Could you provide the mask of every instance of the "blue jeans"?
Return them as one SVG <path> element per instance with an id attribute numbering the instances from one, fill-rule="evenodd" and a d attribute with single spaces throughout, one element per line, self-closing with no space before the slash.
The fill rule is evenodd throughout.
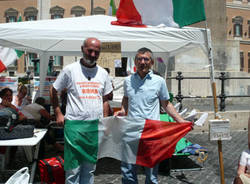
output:
<path id="1" fill-rule="evenodd" d="M 67 169 L 65 178 L 66 176 L 65 184 L 93 184 L 94 182 L 94 173 L 96 166 L 95 164 L 89 162 L 85 162 L 76 168 L 71 170 L 68 170 Z"/>
<path id="2" fill-rule="evenodd" d="M 138 184 L 137 175 L 137 170 L 136 172 L 137 166 L 134 164 L 128 164 L 124 162 L 121 162 L 122 181 L 122 184 Z M 158 163 L 154 168 L 150 168 L 144 167 L 145 169 L 145 173 L 146 177 L 145 184 L 158 184 L 157 178 L 158 170 L 158 165 L 159 167 Z"/>

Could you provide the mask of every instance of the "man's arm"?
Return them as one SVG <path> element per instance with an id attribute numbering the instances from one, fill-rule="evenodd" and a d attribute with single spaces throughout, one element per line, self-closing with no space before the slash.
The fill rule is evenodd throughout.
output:
<path id="1" fill-rule="evenodd" d="M 113 115 L 118 116 L 125 116 L 127 114 L 128 110 L 128 97 L 123 96 L 121 108 L 121 110 L 114 113 L 116 114 Z"/>
<path id="2" fill-rule="evenodd" d="M 56 122 L 61 125 L 65 124 L 64 123 L 64 117 L 62 113 L 60 108 L 59 103 L 57 92 L 57 90 L 52 86 L 51 85 L 50 92 L 50 98 L 52 106 L 53 107 L 56 118 Z"/>
<path id="3" fill-rule="evenodd" d="M 106 94 L 108 95 L 103 96 L 103 116 L 106 117 L 109 115 L 109 102 L 108 104 L 109 96 L 111 94 Z"/>
<path id="4" fill-rule="evenodd" d="M 165 111 L 177 122 L 188 122 L 182 118 L 176 110 L 172 104 L 172 103 L 167 100 L 161 100 L 161 104 Z"/>
<path id="5" fill-rule="evenodd" d="M 245 174 L 246 168 L 246 166 L 243 166 L 239 164 L 237 171 L 237 175 L 240 176 L 241 174 Z"/>
<path id="6" fill-rule="evenodd" d="M 53 116 L 52 116 L 48 113 L 46 109 L 41 109 L 39 112 L 41 116 L 47 119 L 48 120 L 54 120 Z"/>

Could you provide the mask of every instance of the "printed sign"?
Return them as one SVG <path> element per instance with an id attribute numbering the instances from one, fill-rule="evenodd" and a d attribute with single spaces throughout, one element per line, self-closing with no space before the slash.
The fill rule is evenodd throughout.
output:
<path id="1" fill-rule="evenodd" d="M 11 89 L 13 91 L 13 95 L 16 95 L 17 93 L 18 82 L 18 78 L 16 77 L 9 77 L 1 76 L 0 79 L 0 90 L 7 87 Z"/>
<path id="2" fill-rule="evenodd" d="M 209 120 L 209 133 L 210 141 L 217 140 L 231 140 L 230 131 L 230 124 L 228 119 L 224 120 L 220 119 L 216 119 L 214 120 Z"/>
<path id="3" fill-rule="evenodd" d="M 104 68 L 109 68 L 110 70 L 110 74 L 111 76 L 115 76 L 115 61 L 117 60 L 121 62 L 121 43 L 119 42 L 102 42 L 101 52 L 98 60 L 97 63 Z M 119 66 L 121 67 L 121 63 Z"/>

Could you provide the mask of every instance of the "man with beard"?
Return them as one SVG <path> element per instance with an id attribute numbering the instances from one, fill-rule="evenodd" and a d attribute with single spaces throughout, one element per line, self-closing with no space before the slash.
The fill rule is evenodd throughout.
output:
<path id="1" fill-rule="evenodd" d="M 65 67 L 61 72 L 57 79 L 54 83 L 50 90 L 51 102 L 53 106 L 56 117 L 56 120 L 58 124 L 64 125 L 64 136 L 65 140 L 64 151 L 64 168 L 66 172 L 66 183 L 69 184 L 73 183 L 90 184 L 94 184 L 94 176 L 93 174 L 96 166 L 95 162 L 97 158 L 90 161 L 88 155 L 93 155 L 96 151 L 92 136 L 90 132 L 94 131 L 89 127 L 96 123 L 99 119 L 108 114 L 108 97 L 112 90 L 112 85 L 110 79 L 106 70 L 96 64 L 96 62 L 99 57 L 101 46 L 101 42 L 96 38 L 87 38 L 81 48 L 83 56 L 80 60 Z M 67 95 L 66 113 L 64 118 L 59 106 L 57 92 L 66 89 Z"/>

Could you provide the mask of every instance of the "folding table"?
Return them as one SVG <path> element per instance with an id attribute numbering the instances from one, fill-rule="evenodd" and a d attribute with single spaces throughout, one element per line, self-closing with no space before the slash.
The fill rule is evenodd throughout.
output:
<path id="1" fill-rule="evenodd" d="M 34 133 L 33 137 L 27 138 L 16 139 L 8 140 L 0 140 L 0 146 L 22 146 L 24 149 L 28 161 L 32 163 L 32 166 L 30 175 L 30 179 L 29 183 L 33 183 L 34 178 L 37 164 L 38 155 L 40 146 L 40 142 L 45 135 L 47 131 L 47 129 L 34 129 Z M 34 149 L 31 148 L 35 147 L 34 148 Z"/>

